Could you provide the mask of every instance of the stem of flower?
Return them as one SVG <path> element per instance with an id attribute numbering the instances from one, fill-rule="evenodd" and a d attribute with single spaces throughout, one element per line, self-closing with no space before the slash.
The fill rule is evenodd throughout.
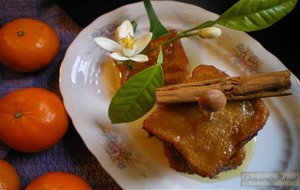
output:
<path id="1" fill-rule="evenodd" d="M 213 26 L 216 22 L 217 21 L 207 21 L 203 23 L 187 30 L 186 30 L 181 33 L 188 33 L 192 31 L 198 30 L 204 28 Z"/>
<path id="2" fill-rule="evenodd" d="M 151 49 L 146 52 L 145 53 L 145 54 L 149 54 L 158 49 L 161 47 L 162 47 L 171 43 L 179 39 L 186 37 L 195 36 L 193 35 L 198 35 L 198 33 L 196 32 L 192 33 L 192 32 L 189 33 L 185 31 L 180 33 L 177 36 L 171 39 L 170 40 L 163 43 Z"/>
<path id="3" fill-rule="evenodd" d="M 135 69 L 135 67 L 132 61 L 130 59 L 129 61 L 125 61 L 124 64 L 131 69 Z"/>
<path id="4" fill-rule="evenodd" d="M 117 64 L 122 65 L 123 64 L 130 68 L 131 69 L 135 69 L 135 67 L 132 60 L 129 60 L 125 61 L 117 61 Z"/>
<path id="5" fill-rule="evenodd" d="M 203 23 L 187 30 L 181 32 L 176 36 L 168 41 L 165 42 L 153 48 L 146 52 L 145 53 L 145 54 L 149 54 L 163 46 L 164 46 L 173 42 L 177 40 L 182 38 L 187 37 L 198 35 L 198 32 L 193 32 L 196 30 L 198 30 L 202 28 L 213 26 L 216 22 L 217 21 L 207 21 Z"/>

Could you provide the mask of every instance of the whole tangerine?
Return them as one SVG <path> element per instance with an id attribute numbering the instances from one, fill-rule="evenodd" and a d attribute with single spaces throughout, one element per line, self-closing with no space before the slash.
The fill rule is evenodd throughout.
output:
<path id="1" fill-rule="evenodd" d="M 21 188 L 21 183 L 19 175 L 17 171 L 14 166 L 5 160 L 1 159 L 0 160 L 0 189 L 3 190 L 20 190 Z"/>
<path id="2" fill-rule="evenodd" d="M 28 18 L 20 18 L 9 22 L 4 25 L 0 30 L 0 63 L 8 67 L 20 72 L 30 72 L 37 71 L 44 68 L 52 62 L 59 51 L 60 45 L 59 38 L 55 30 L 50 27 L 49 25 L 42 21 L 36 19 Z"/>
<path id="3" fill-rule="evenodd" d="M 36 178 L 29 183 L 29 185 L 24 189 L 27 190 L 76 190 L 93 190 L 90 186 L 83 178 L 73 174 L 64 172 L 50 172 Z"/>
<path id="4" fill-rule="evenodd" d="M 23 152 L 38 152 L 49 148 L 58 143 L 67 131 L 69 123 L 69 119 L 64 107 L 63 103 L 60 97 L 53 92 L 50 91 L 43 88 L 38 88 L 30 87 L 28 88 L 18 89 L 6 95 L 0 99 L 0 140 L 8 146 L 16 150 Z"/>

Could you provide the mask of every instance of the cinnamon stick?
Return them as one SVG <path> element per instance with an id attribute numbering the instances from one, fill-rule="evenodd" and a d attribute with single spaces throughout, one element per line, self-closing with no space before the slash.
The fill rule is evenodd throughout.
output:
<path id="1" fill-rule="evenodd" d="M 287 92 L 285 91 L 291 88 L 290 73 L 289 71 L 276 71 L 278 72 L 260 73 L 262 74 L 249 75 L 234 77 L 226 77 L 189 83 L 186 83 L 175 85 L 159 88 L 156 91 L 156 99 L 158 104 L 165 103 L 176 103 L 193 102 L 197 102 L 201 91 L 209 89 L 216 89 L 222 91 L 225 95 L 228 100 L 245 100 L 249 99 L 270 97 L 291 95 L 291 92 Z"/>

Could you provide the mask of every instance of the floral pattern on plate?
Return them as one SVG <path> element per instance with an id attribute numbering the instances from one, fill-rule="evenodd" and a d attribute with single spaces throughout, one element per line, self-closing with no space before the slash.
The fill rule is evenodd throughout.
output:
<path id="1" fill-rule="evenodd" d="M 106 52 L 97 47 L 93 40 L 94 36 L 102 36 L 113 37 L 115 27 L 126 19 L 138 21 L 138 33 L 150 27 L 142 2 L 140 2 L 124 6 L 98 18 L 81 32 L 69 47 L 61 66 L 60 83 L 60 88 L 64 101 L 65 106 L 73 122 L 76 129 L 89 149 L 108 173 L 125 189 L 183 189 L 216 188 L 241 189 L 241 178 L 237 177 L 219 182 L 209 183 L 187 177 L 170 169 L 164 161 L 164 155 L 163 150 L 158 141 L 151 140 L 141 129 L 142 121 L 133 127 L 128 124 L 116 125 L 111 125 L 107 115 L 109 103 L 114 91 L 108 88 L 114 78 L 112 75 L 107 82 L 107 72 L 112 71 L 103 69 L 103 65 L 107 58 Z M 281 170 L 292 171 L 299 169 L 299 152 L 300 94 L 299 81 L 293 76 L 292 97 L 266 101 L 271 112 L 270 117 L 264 129 L 258 134 L 254 153 L 246 171 L 277 171 Z M 200 42 L 195 39 L 184 40 L 184 46 L 191 61 L 196 64 L 211 64 L 230 74 L 242 74 L 246 72 L 252 73 L 287 69 L 284 65 L 254 40 L 245 33 L 224 29 L 223 33 L 225 37 L 216 42 Z M 181 30 L 204 21 L 216 19 L 217 15 L 196 6 L 174 1 L 153 1 L 153 5 L 162 22 L 170 28 Z"/>
<path id="2" fill-rule="evenodd" d="M 250 48 L 246 46 L 243 44 L 238 44 L 235 48 L 236 57 L 234 58 L 233 63 L 238 64 L 247 72 L 252 74 L 257 73 L 259 73 L 259 65 L 261 64 L 259 58 L 255 55 L 253 53 Z"/>

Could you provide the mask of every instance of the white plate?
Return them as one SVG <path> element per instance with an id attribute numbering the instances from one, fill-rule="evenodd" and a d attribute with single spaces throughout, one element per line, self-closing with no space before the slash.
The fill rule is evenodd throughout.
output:
<path id="1" fill-rule="evenodd" d="M 148 189 L 153 188 L 158 189 L 207 188 L 219 187 L 231 189 L 241 188 L 241 182 L 240 173 L 236 176 L 228 179 L 211 181 L 184 175 L 169 168 L 160 143 L 155 138 L 148 138 L 147 133 L 141 129 L 143 119 L 129 124 L 111 125 L 107 115 L 109 102 L 118 85 L 118 73 L 111 63 L 106 52 L 94 43 L 93 38 L 97 36 L 105 36 L 113 39 L 114 28 L 126 19 L 136 20 L 138 24 L 138 34 L 148 31 L 149 25 L 143 3 L 135 3 L 117 9 L 98 18 L 81 32 L 70 46 L 67 51 L 61 67 L 60 80 L 60 89 L 63 96 L 65 106 L 78 132 L 89 149 L 95 156 L 108 173 L 125 189 Z M 299 171 L 299 155 L 300 91 L 299 82 L 293 74 L 292 79 L 292 96 L 265 99 L 271 114 L 265 126 L 255 139 L 254 152 L 248 155 L 249 163 L 238 170 L 258 172 Z M 224 35 L 216 40 L 201 40 L 194 38 L 182 40 L 184 47 L 191 64 L 191 69 L 198 64 L 211 64 L 231 75 L 282 70 L 286 70 L 285 66 L 275 57 L 265 50 L 260 44 L 243 32 L 234 31 L 222 27 Z M 205 21 L 215 19 L 217 15 L 196 6 L 172 1 L 153 1 L 153 5 L 163 24 L 170 28 L 181 30 L 189 28 Z"/>

